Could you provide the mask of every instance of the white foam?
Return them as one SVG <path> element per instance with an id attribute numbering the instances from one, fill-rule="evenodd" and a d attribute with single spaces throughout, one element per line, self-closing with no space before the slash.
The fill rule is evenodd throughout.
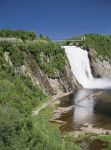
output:
<path id="1" fill-rule="evenodd" d="M 94 78 L 91 72 L 90 64 L 88 56 L 88 52 L 87 51 L 75 46 L 63 46 L 64 49 L 65 47 L 65 51 L 71 67 L 71 69 L 78 82 L 85 88 L 99 88 L 97 89 L 111 88 L 111 80 L 104 78 Z"/>

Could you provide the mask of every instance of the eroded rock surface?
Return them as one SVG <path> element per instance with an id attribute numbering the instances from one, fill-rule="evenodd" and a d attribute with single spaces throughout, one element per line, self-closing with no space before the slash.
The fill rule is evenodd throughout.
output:
<path id="1" fill-rule="evenodd" d="M 111 78 L 111 64 L 109 60 L 107 59 L 108 60 L 104 60 L 101 56 L 97 56 L 97 54 L 95 50 L 94 49 L 90 49 L 89 53 L 90 63 L 92 71 L 92 74 L 96 77 L 106 77 Z"/>
<path id="2" fill-rule="evenodd" d="M 50 121 L 59 122 L 57 121 L 65 115 L 69 115 L 68 114 L 72 113 L 74 106 L 71 106 L 67 107 L 57 107 L 57 108 L 54 112 L 52 117 Z"/>

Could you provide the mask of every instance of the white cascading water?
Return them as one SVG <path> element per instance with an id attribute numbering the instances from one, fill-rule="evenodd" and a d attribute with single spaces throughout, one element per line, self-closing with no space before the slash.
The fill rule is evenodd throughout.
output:
<path id="1" fill-rule="evenodd" d="M 91 72 L 90 64 L 88 56 L 88 52 L 87 51 L 75 46 L 63 46 L 63 48 L 64 48 L 68 59 L 71 67 L 71 69 L 78 82 L 85 88 L 93 88 L 100 89 L 111 88 L 111 80 L 104 78 L 100 78 L 98 79 L 94 78 Z"/>

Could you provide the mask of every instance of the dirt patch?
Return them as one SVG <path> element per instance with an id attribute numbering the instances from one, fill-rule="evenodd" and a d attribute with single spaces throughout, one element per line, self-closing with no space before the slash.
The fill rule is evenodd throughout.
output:
<path id="1" fill-rule="evenodd" d="M 109 143 L 107 142 L 102 141 L 98 139 L 97 139 L 93 140 L 93 141 L 89 143 L 89 150 L 102 150 L 107 148 Z"/>
<path id="2" fill-rule="evenodd" d="M 59 93 L 55 95 L 51 98 L 52 99 L 48 101 L 44 103 L 42 103 L 44 104 L 36 109 L 37 110 L 32 111 L 32 115 L 34 116 L 38 116 L 39 112 L 45 108 L 52 104 L 56 101 L 62 97 L 70 94 L 71 93 L 73 92 L 65 93 L 61 92 L 63 93 Z"/>

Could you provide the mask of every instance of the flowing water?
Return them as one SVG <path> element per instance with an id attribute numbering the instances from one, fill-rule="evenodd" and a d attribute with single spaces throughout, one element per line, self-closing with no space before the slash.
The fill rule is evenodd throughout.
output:
<path id="1" fill-rule="evenodd" d="M 63 131 L 71 131 L 78 130 L 87 123 L 88 124 L 92 124 L 93 126 L 94 127 L 107 129 L 111 129 L 111 90 L 94 90 L 82 89 L 60 99 L 60 103 L 59 107 L 64 107 L 74 106 L 73 110 L 72 110 L 66 114 L 63 114 L 61 118 L 59 119 L 66 122 L 65 124 L 61 125 L 60 129 Z"/>
<path id="2" fill-rule="evenodd" d="M 62 126 L 61 125 L 61 130 L 75 130 L 79 128 L 86 123 L 91 124 L 95 127 L 110 129 L 111 129 L 111 79 L 101 78 L 94 78 L 91 72 L 90 64 L 87 51 L 75 46 L 63 46 L 65 49 L 66 54 L 70 64 L 72 72 L 78 81 L 83 87 L 83 89 L 81 89 L 70 95 L 63 98 L 60 105 L 62 107 L 74 106 L 73 110 L 72 110 L 66 114 L 62 115 L 61 121 L 62 120 L 66 122 L 66 124 Z"/>
<path id="3" fill-rule="evenodd" d="M 63 46 L 65 49 L 65 51 L 71 67 L 71 69 L 78 82 L 82 85 L 83 89 L 81 89 L 71 94 L 60 99 L 60 107 L 64 107 L 64 109 L 70 106 L 73 106 L 71 110 L 66 113 L 63 113 L 60 118 L 60 121 L 66 122 L 60 126 L 61 131 L 70 131 L 81 130 L 81 126 L 82 127 L 86 126 L 87 123 L 88 127 L 90 125 L 94 127 L 92 128 L 101 128 L 111 130 L 111 79 L 103 78 L 94 78 L 91 71 L 89 58 L 88 57 L 88 53 L 87 51 L 75 46 Z M 108 145 L 109 144 L 101 141 L 94 140 L 96 141 L 90 142 L 86 141 L 80 142 L 83 150 L 86 150 L 88 145 L 88 149 L 93 150 L 95 149 L 100 150 L 105 149 Z"/>
<path id="4" fill-rule="evenodd" d="M 74 75 L 80 84 L 85 88 L 95 89 L 93 88 L 100 89 L 111 88 L 111 80 L 106 78 L 100 78 L 98 79 L 94 78 L 91 72 L 90 64 L 88 56 L 88 52 L 87 51 L 75 46 L 63 46 L 65 49 L 66 54 L 70 64 L 71 68 L 72 71 Z"/>

